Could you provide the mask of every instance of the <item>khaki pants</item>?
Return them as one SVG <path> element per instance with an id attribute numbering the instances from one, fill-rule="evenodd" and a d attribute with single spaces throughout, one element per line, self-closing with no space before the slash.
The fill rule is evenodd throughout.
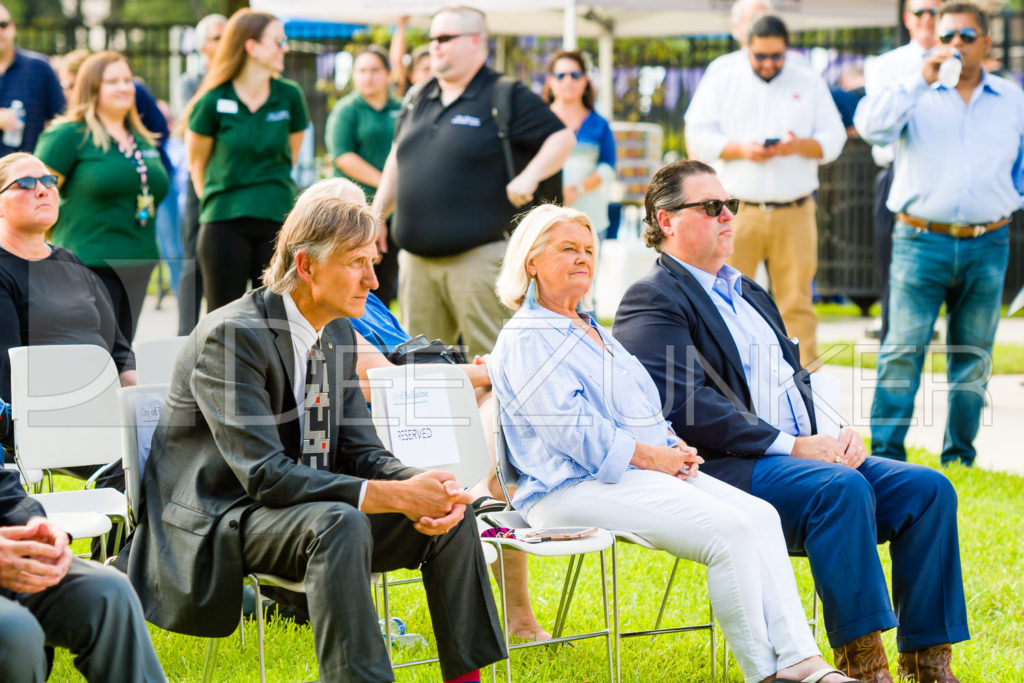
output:
<path id="1" fill-rule="evenodd" d="M 486 244 L 450 257 L 425 258 L 402 250 L 399 254 L 399 302 L 406 329 L 412 335 L 423 334 L 432 339 L 439 339 L 452 345 L 460 338 L 468 348 L 469 356 L 490 353 L 505 319 L 511 317 L 512 312 L 499 301 L 495 292 L 495 285 L 507 243 L 503 240 Z"/>
<path id="2" fill-rule="evenodd" d="M 818 356 L 816 341 L 817 318 L 812 305 L 812 283 L 817 267 L 817 254 L 816 203 L 811 198 L 798 207 L 763 209 L 756 205 L 744 203 L 733 220 L 734 232 L 734 252 L 728 263 L 749 277 L 753 277 L 758 263 L 765 260 L 770 278 L 772 294 L 781 313 L 788 335 L 799 340 L 800 362 L 806 367 Z"/>

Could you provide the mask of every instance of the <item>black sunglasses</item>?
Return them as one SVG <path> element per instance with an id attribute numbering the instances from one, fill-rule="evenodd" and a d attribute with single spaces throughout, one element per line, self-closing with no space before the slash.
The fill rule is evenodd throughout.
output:
<path id="1" fill-rule="evenodd" d="M 11 26 L 13 22 L 9 21 L 0 21 L 0 30 L 6 29 Z"/>
<path id="2" fill-rule="evenodd" d="M 37 177 L 28 176 L 16 179 L 0 190 L 1 194 L 17 184 L 19 189 L 26 190 L 32 190 L 36 188 L 37 182 L 42 184 L 44 188 L 51 189 L 57 186 L 58 176 L 50 174 Z"/>
<path id="3" fill-rule="evenodd" d="M 778 52 L 780 53 L 754 53 L 754 57 L 757 62 L 762 62 L 768 60 L 775 62 L 781 62 L 784 58 L 784 53 Z"/>
<path id="4" fill-rule="evenodd" d="M 950 30 L 938 36 L 938 40 L 945 45 L 949 45 L 958 34 L 964 44 L 972 44 L 978 39 L 979 35 L 978 30 L 968 27 L 967 28 Z"/>
<path id="5" fill-rule="evenodd" d="M 928 9 L 917 9 L 910 12 L 914 17 L 919 19 L 926 15 L 933 17 L 937 15 L 937 8 L 930 8 Z"/>
<path id="6" fill-rule="evenodd" d="M 562 72 L 556 72 L 551 74 L 554 78 L 560 81 L 567 77 L 571 78 L 573 80 L 581 80 L 584 76 L 583 72 L 579 70 L 572 70 L 574 71 Z"/>
<path id="7" fill-rule="evenodd" d="M 463 32 L 465 33 L 447 34 L 442 34 L 435 36 L 429 38 L 430 42 L 435 42 L 439 44 L 443 44 L 455 39 L 466 36 L 477 35 L 477 32 Z"/>
<path id="8" fill-rule="evenodd" d="M 732 214 L 737 214 L 740 204 L 740 200 L 735 198 L 731 198 L 727 200 L 713 199 L 690 203 L 683 204 L 675 208 L 673 211 L 678 211 L 687 208 L 702 206 L 709 217 L 719 217 L 724 207 L 729 209 Z"/>

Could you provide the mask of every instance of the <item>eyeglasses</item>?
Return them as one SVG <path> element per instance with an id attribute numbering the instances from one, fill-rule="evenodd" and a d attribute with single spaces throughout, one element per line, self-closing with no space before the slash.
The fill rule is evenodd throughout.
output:
<path id="1" fill-rule="evenodd" d="M 945 45 L 949 45 L 958 34 L 964 44 L 972 44 L 979 38 L 979 34 L 977 30 L 973 28 L 967 27 L 968 28 L 950 30 L 938 36 L 938 40 Z"/>
<path id="2" fill-rule="evenodd" d="M 784 53 L 780 52 L 776 53 L 754 53 L 754 57 L 757 62 L 762 62 L 768 60 L 775 62 L 781 62 L 784 58 Z"/>
<path id="3" fill-rule="evenodd" d="M 918 9 L 910 11 L 910 12 L 915 18 L 920 19 L 926 15 L 933 17 L 937 15 L 937 8 L 930 8 L 928 9 Z"/>
<path id="4" fill-rule="evenodd" d="M 573 71 L 552 73 L 551 76 L 557 80 L 561 81 L 567 77 L 573 80 L 580 80 L 584 77 L 584 73 L 578 69 Z"/>
<path id="5" fill-rule="evenodd" d="M 444 44 L 458 38 L 467 36 L 478 35 L 478 32 L 463 32 L 465 33 L 447 34 L 442 34 L 435 36 L 429 38 L 430 42 L 435 42 L 439 44 Z"/>
<path id="6" fill-rule="evenodd" d="M 726 200 L 713 199 L 690 203 L 683 204 L 677 207 L 673 211 L 678 211 L 684 209 L 698 206 L 703 207 L 708 217 L 719 217 L 724 207 L 729 209 L 732 214 L 737 214 L 740 204 L 740 200 L 735 198 L 731 198 Z"/>
<path id="7" fill-rule="evenodd" d="M 287 36 L 282 36 L 276 40 L 277 46 L 281 49 L 285 49 L 288 47 L 289 43 Z"/>
<path id="8" fill-rule="evenodd" d="M 44 188 L 51 189 L 57 186 L 58 178 L 56 175 L 50 174 L 37 177 L 28 176 L 16 179 L 0 190 L 1 194 L 17 184 L 18 189 L 27 190 L 32 190 L 36 188 L 37 182 L 42 184 Z"/>

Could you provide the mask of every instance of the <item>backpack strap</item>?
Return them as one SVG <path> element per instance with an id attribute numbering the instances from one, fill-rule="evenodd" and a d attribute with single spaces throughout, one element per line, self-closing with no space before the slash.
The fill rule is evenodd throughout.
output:
<path id="1" fill-rule="evenodd" d="M 496 124 L 498 137 L 501 144 L 507 173 L 509 180 L 514 179 L 517 175 L 510 137 L 510 125 L 512 114 L 513 90 L 517 80 L 505 75 L 501 75 L 494 84 L 492 92 L 492 115 Z"/>

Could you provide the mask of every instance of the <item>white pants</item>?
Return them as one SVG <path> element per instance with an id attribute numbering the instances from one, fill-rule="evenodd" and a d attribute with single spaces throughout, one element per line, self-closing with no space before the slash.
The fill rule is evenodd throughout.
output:
<path id="1" fill-rule="evenodd" d="M 617 485 L 590 480 L 549 494 L 532 508 L 527 517 L 531 526 L 595 526 L 634 532 L 658 548 L 676 556 L 706 565 L 708 589 L 712 606 L 747 682 L 756 682 L 809 657 L 820 655 L 803 610 L 776 510 L 768 503 L 703 473 L 686 482 L 656 471 L 629 469 Z"/>

